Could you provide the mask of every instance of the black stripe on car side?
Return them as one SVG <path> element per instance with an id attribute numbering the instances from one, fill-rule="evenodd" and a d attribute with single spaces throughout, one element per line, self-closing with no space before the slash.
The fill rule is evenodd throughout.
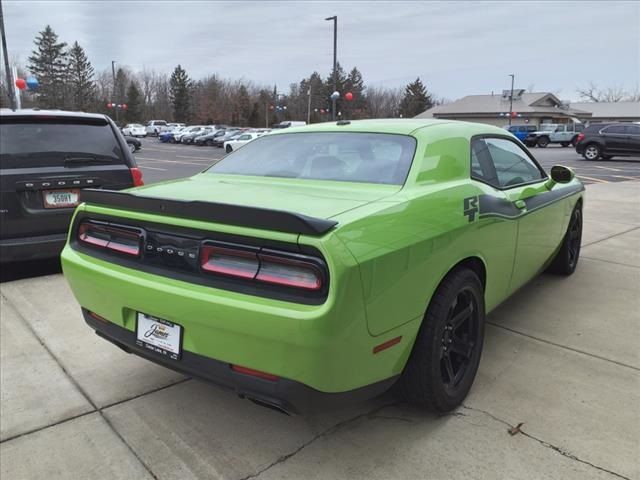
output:
<path id="1" fill-rule="evenodd" d="M 584 185 L 577 185 L 541 193 L 524 200 L 527 209 L 522 210 L 516 207 L 513 202 L 503 198 L 497 198 L 491 195 L 483 195 L 479 196 L 479 218 L 483 218 L 498 217 L 510 219 L 515 219 L 526 215 L 546 206 L 580 192 L 584 190 Z"/>

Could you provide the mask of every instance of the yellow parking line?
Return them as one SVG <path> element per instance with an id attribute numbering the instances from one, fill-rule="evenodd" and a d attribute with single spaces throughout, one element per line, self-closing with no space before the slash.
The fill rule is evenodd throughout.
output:
<path id="1" fill-rule="evenodd" d="M 611 175 L 612 177 L 625 179 L 632 180 L 636 180 L 640 179 L 640 177 L 635 177 L 619 175 Z"/>
<path id="2" fill-rule="evenodd" d="M 598 183 L 610 183 L 610 182 L 606 180 L 598 179 L 586 176 L 580 175 L 578 175 L 578 178 L 583 179 L 584 179 Z"/>
<path id="3" fill-rule="evenodd" d="M 138 165 L 140 168 L 147 169 L 163 171 L 167 171 L 167 169 L 155 167 L 152 167 L 148 166 L 138 163 Z"/>
<path id="4" fill-rule="evenodd" d="M 144 157 L 136 156 L 136 159 L 139 159 L 154 162 L 170 163 L 188 165 L 196 165 L 201 167 L 206 166 L 201 163 L 199 163 L 184 161 L 171 160 L 157 159 L 146 157 Z"/>
<path id="5" fill-rule="evenodd" d="M 608 170 L 615 171 L 617 172 L 622 171 L 622 170 L 610 167 L 600 166 L 595 165 L 594 168 L 598 168 Z"/>

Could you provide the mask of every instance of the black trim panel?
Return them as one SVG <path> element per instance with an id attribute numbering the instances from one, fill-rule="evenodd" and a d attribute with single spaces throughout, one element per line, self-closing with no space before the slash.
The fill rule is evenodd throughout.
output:
<path id="1" fill-rule="evenodd" d="M 221 387 L 235 391 L 240 396 L 288 413 L 306 413 L 335 408 L 346 404 L 361 402 L 381 394 L 390 388 L 397 381 L 398 375 L 376 383 L 345 392 L 333 393 L 322 392 L 296 381 L 280 378 L 275 381 L 266 380 L 233 371 L 229 363 L 207 357 L 183 350 L 181 359 L 176 361 L 155 354 L 137 345 L 135 333 L 113 323 L 99 320 L 91 316 L 84 307 L 82 311 L 85 322 L 100 336 L 126 351 L 181 373 L 198 378 Z"/>
<path id="2" fill-rule="evenodd" d="M 234 225 L 244 227 L 318 236 L 326 233 L 337 225 L 336 221 L 306 216 L 301 214 L 282 211 L 228 204 L 199 201 L 187 201 L 175 200 L 158 197 L 145 197 L 125 192 L 99 189 L 84 189 L 82 195 L 82 201 L 89 204 L 156 214 Z"/>

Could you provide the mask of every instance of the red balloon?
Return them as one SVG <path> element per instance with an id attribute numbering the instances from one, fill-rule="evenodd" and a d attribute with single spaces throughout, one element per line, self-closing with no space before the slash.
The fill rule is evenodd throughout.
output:
<path id="1" fill-rule="evenodd" d="M 127 105 L 126 104 L 122 104 L 122 108 L 125 109 L 127 109 Z"/>
<path id="2" fill-rule="evenodd" d="M 354 97 L 352 92 L 347 92 L 345 95 L 345 100 L 350 101 L 352 101 Z"/>
<path id="3" fill-rule="evenodd" d="M 15 82 L 16 87 L 20 90 L 23 90 L 27 88 L 27 84 L 25 80 L 21 78 L 17 78 Z"/>

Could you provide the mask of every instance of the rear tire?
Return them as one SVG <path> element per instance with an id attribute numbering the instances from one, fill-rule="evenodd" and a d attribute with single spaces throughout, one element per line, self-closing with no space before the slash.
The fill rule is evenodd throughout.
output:
<path id="1" fill-rule="evenodd" d="M 420 407 L 441 413 L 449 412 L 460 405 L 469 392 L 476 374 L 481 354 L 484 335 L 485 307 L 483 287 L 477 275 L 471 269 L 459 268 L 449 273 L 442 282 L 431 299 L 410 356 L 398 383 L 398 390 L 407 401 Z"/>
<path id="2" fill-rule="evenodd" d="M 582 211 L 580 206 L 576 206 L 573 211 L 571 217 L 568 227 L 559 250 L 552 262 L 547 269 L 548 272 L 560 275 L 567 276 L 573 274 L 578 264 L 581 245 L 582 227 Z"/>
<path id="3" fill-rule="evenodd" d="M 540 137 L 537 141 L 537 146 L 541 148 L 546 148 L 549 144 L 550 143 L 550 139 L 548 137 L 544 136 L 542 137 Z"/>
<path id="4" fill-rule="evenodd" d="M 136 149 L 135 145 L 131 144 L 128 145 L 129 150 L 132 154 L 135 153 Z"/>
<path id="5" fill-rule="evenodd" d="M 597 160 L 600 158 L 601 154 L 601 148 L 596 144 L 593 143 L 586 146 L 583 152 L 583 156 L 586 160 L 593 161 Z"/>
<path id="6" fill-rule="evenodd" d="M 229 145 L 227 145 L 225 149 L 226 153 L 231 153 L 233 150 L 233 148 Z"/>
<path id="7" fill-rule="evenodd" d="M 561 146 L 566 148 L 567 147 L 569 146 L 569 142 L 561 142 Z"/>

